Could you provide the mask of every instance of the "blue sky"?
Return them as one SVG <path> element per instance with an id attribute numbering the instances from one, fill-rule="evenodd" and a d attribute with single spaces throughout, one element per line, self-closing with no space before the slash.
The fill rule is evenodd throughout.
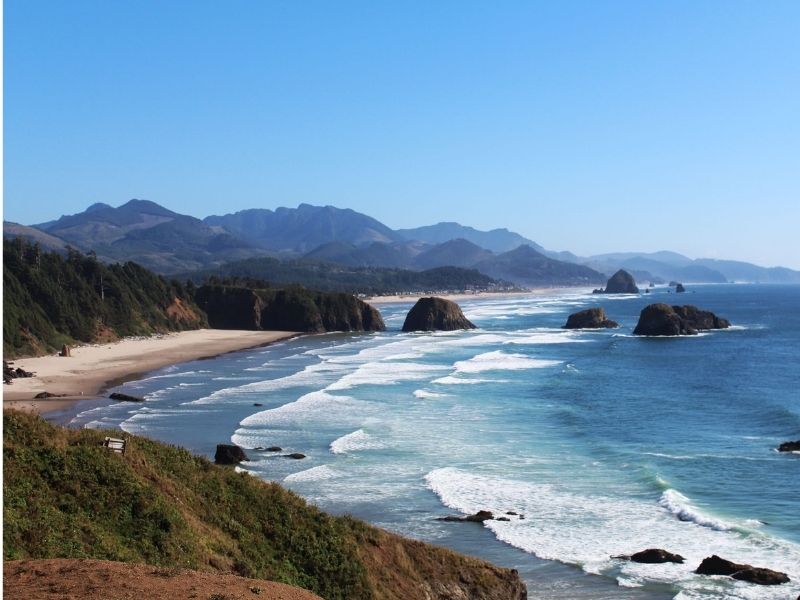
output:
<path id="1" fill-rule="evenodd" d="M 586 254 L 612 251 L 672 249 L 691 256 L 744 259 L 764 265 L 800 266 L 800 2 L 675 1 L 447 2 L 93 1 L 5 0 L 5 219 L 31 224 L 82 210 L 95 201 L 118 205 L 133 197 L 150 199 L 179 212 L 202 216 L 247 208 L 327 204 L 363 211 L 393 227 L 412 227 L 449 219 L 480 228 L 509 227 L 552 249 Z"/>

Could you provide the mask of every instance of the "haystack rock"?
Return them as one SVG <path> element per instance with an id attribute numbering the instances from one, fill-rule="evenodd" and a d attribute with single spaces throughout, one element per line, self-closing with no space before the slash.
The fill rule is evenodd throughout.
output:
<path id="1" fill-rule="evenodd" d="M 639 293 L 639 290 L 632 275 L 623 269 L 620 269 L 609 279 L 604 290 L 595 290 L 594 293 L 619 294 L 634 294 Z"/>
<path id="2" fill-rule="evenodd" d="M 730 323 L 725 319 L 719 317 L 708 311 L 703 311 L 692 305 L 678 306 L 672 306 L 662 303 L 647 305 L 641 312 L 639 320 L 633 333 L 636 335 L 657 336 L 696 335 L 699 330 L 722 329 L 729 327 Z"/>
<path id="3" fill-rule="evenodd" d="M 607 318 L 603 308 L 597 307 L 588 309 L 571 314 L 568 318 L 566 324 L 562 327 L 566 329 L 609 328 L 615 328 L 619 326 L 618 323 Z"/>
<path id="4" fill-rule="evenodd" d="M 236 445 L 224 444 L 218 444 L 216 448 L 215 459 L 215 464 L 228 465 L 235 465 L 243 461 L 248 461 L 249 459 L 242 448 Z"/>
<path id="5" fill-rule="evenodd" d="M 402 330 L 406 332 L 419 331 L 445 331 L 477 328 L 464 315 L 457 303 L 438 297 L 427 297 L 419 299 L 409 312 L 405 320 Z"/>

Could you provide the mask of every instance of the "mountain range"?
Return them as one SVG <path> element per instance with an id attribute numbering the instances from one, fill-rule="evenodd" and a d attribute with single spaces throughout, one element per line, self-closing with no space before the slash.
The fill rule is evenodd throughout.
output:
<path id="1" fill-rule="evenodd" d="M 85 252 L 94 251 L 102 261 L 132 260 L 163 274 L 186 273 L 259 257 L 267 257 L 359 268 L 425 270 L 444 266 L 478 270 L 485 275 L 524 286 L 545 285 L 594 285 L 603 283 L 608 275 L 623 267 L 639 280 L 654 282 L 680 281 L 685 283 L 739 281 L 762 282 L 800 282 L 800 272 L 781 267 L 766 268 L 744 262 L 708 259 L 694 260 L 674 252 L 624 252 L 581 257 L 567 251 L 554 252 L 507 228 L 482 231 L 450 221 L 411 229 L 394 230 L 372 217 L 349 209 L 301 204 L 296 208 L 252 209 L 201 219 L 177 213 L 151 201 L 134 199 L 116 208 L 99 202 L 80 213 L 29 226 L 4 221 L 4 237 L 24 237 L 51 251 L 69 246 Z"/>

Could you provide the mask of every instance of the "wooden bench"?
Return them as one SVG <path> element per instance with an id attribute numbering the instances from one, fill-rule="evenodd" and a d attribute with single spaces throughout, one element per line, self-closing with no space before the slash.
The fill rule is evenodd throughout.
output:
<path id="1" fill-rule="evenodd" d="M 125 454 L 126 440 L 117 438 L 105 437 L 103 443 L 103 447 L 109 448 L 112 451 L 118 453 Z"/>

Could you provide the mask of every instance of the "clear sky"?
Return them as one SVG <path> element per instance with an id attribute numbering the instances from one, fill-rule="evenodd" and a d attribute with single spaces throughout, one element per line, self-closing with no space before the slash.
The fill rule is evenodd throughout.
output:
<path id="1" fill-rule="evenodd" d="M 397 229 L 453 220 L 480 228 L 509 227 L 551 249 L 587 254 L 612 251 L 670 249 L 695 257 L 730 258 L 800 268 L 800 1 L 679 1 L 359 2 L 245 1 L 5 0 L 5 219 L 31 224 L 80 211 L 95 201 L 118 205 L 132 198 L 150 199 L 176 211 L 202 217 L 247 208 L 326 204 L 362 211 Z"/>

